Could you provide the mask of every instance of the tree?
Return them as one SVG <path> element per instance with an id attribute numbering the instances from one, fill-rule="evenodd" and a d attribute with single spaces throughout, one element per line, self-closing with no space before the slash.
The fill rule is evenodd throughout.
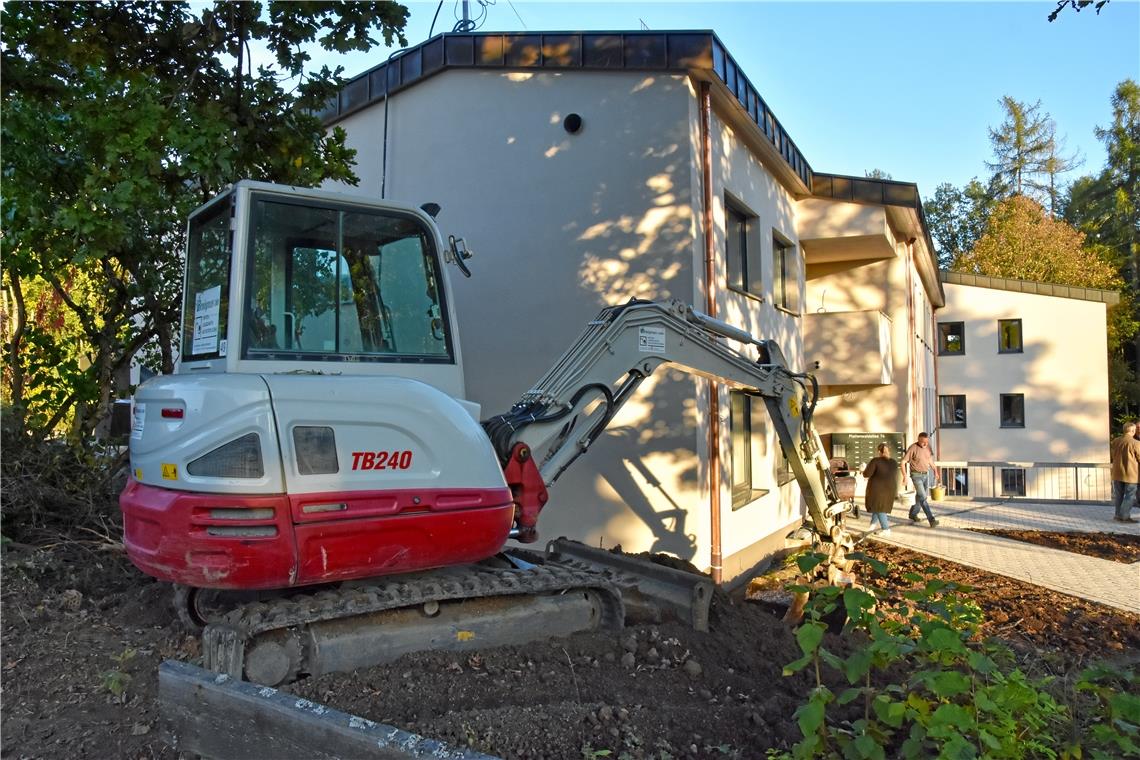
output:
<path id="1" fill-rule="evenodd" d="M 973 248 L 955 261 L 954 270 L 984 275 L 1106 289 L 1117 289 L 1122 283 L 1118 274 L 1104 256 L 1103 245 L 1086 246 L 1085 235 L 1063 221 L 1050 218 L 1041 205 L 1026 196 L 1014 196 L 998 203 L 991 213 L 984 232 Z"/>
<path id="2" fill-rule="evenodd" d="M 1071 7 L 1074 12 L 1079 12 L 1084 8 L 1090 6 L 1094 6 L 1097 16 L 1103 7 L 1108 4 L 1109 0 L 1056 0 L 1056 7 L 1048 16 L 1048 22 L 1054 22 L 1066 7 Z"/>
<path id="3" fill-rule="evenodd" d="M 1050 213 L 1056 213 L 1059 195 L 1057 177 L 1075 168 L 1079 163 L 1076 157 L 1063 155 L 1063 143 L 1057 139 L 1055 124 L 1049 114 L 1042 112 L 1040 100 L 1030 106 L 1009 96 L 1004 96 L 1000 102 L 1005 112 L 1005 119 L 999 127 L 988 129 L 995 160 L 986 164 L 994 172 L 992 184 L 1001 198 L 1016 195 L 1030 195 L 1049 207 Z"/>
<path id="4" fill-rule="evenodd" d="M 315 44 L 332 51 L 367 50 L 377 42 L 369 34 L 378 29 L 386 42 L 401 41 L 408 10 L 393 2 L 263 3 L 218 2 L 205 7 L 185 3 L 8 2 L 2 9 L 3 166 L 5 397 L 30 426 L 45 432 L 66 421 L 75 439 L 86 437 L 108 404 L 115 376 L 143 346 L 152 346 L 156 368 L 170 371 L 176 349 L 183 226 L 187 212 L 230 182 L 246 177 L 313 187 L 327 179 L 356 182 L 343 130 L 326 131 L 315 113 L 340 87 L 339 69 L 312 71 L 306 47 Z M 252 47 L 267 48 L 270 62 L 253 69 Z"/>
<path id="5" fill-rule="evenodd" d="M 928 226 L 938 251 L 939 266 L 948 270 L 957 258 L 971 250 L 984 231 L 991 210 L 995 203 L 992 190 L 974 178 L 962 190 L 948 183 L 942 183 L 936 188 L 934 196 L 924 201 L 924 211 Z"/>
<path id="6" fill-rule="evenodd" d="M 1127 79 L 1118 84 L 1111 99 L 1113 118 L 1109 128 L 1097 128 L 1096 134 L 1106 147 L 1106 165 L 1099 175 L 1080 178 L 1071 186 L 1064 212 L 1067 220 L 1105 248 L 1108 259 L 1129 284 L 1127 295 L 1134 306 L 1140 305 L 1140 87 L 1135 80 Z M 1136 331 L 1134 341 L 1120 356 L 1121 367 L 1114 367 L 1115 374 L 1130 385 L 1130 392 L 1123 400 L 1131 414 L 1140 409 L 1140 384 L 1136 383 L 1137 367 L 1140 362 L 1140 331 Z M 1140 321 L 1140 311 L 1132 311 L 1132 321 Z"/>
<path id="7" fill-rule="evenodd" d="M 880 179 L 889 180 L 893 179 L 892 175 L 880 169 L 876 168 L 874 169 L 865 171 L 865 177 L 873 179 Z"/>

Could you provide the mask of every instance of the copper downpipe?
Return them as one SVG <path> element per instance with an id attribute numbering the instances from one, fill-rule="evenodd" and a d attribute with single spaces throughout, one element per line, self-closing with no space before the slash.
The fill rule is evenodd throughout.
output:
<path id="1" fill-rule="evenodd" d="M 699 84 L 700 110 L 700 130 L 702 158 L 703 212 L 703 225 L 705 248 L 705 312 L 712 317 L 717 317 L 715 290 L 715 242 L 713 221 L 712 160 L 711 133 L 711 86 L 706 80 Z M 719 389 L 717 383 L 709 380 L 709 419 L 708 436 L 710 504 L 710 569 L 713 582 L 720 585 L 722 579 L 721 505 L 720 494 L 720 452 Z"/>

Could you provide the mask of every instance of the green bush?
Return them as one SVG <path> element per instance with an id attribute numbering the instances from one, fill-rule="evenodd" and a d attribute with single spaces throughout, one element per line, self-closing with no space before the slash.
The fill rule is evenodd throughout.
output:
<path id="1" fill-rule="evenodd" d="M 803 738 L 789 753 L 771 753 L 774 757 L 867 759 L 904 758 L 1098 758 L 1137 756 L 1137 725 L 1140 721 L 1140 697 L 1136 697 L 1137 676 L 1105 668 L 1084 671 L 1075 687 L 1088 705 L 1089 717 L 1078 725 L 1069 706 L 1054 698 L 1052 678 L 1033 679 L 1016 667 L 1010 650 L 996 641 L 980 639 L 981 609 L 970 598 L 970 587 L 939 579 L 937 566 L 902 576 L 915 586 L 897 596 L 872 588 L 814 588 L 796 637 L 803 656 L 784 667 L 785 676 L 810 668 L 815 672 L 815 684 L 795 713 Z M 846 612 L 845 637 L 858 642 L 845 657 L 825 647 L 826 620 L 839 610 Z M 840 673 L 851 686 L 837 694 L 825 684 L 824 668 Z M 799 559 L 802 571 L 821 561 L 818 555 L 806 554 Z M 886 566 L 870 557 L 860 556 L 876 573 L 886 573 Z M 791 591 L 808 591 L 806 587 L 792 586 Z"/>

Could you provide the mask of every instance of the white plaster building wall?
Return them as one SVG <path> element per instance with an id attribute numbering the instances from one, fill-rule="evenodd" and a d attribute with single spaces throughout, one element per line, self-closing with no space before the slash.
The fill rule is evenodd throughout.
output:
<path id="1" fill-rule="evenodd" d="M 686 76 L 615 72 L 519 73 L 457 70 L 439 74 L 391 97 L 387 196 L 415 203 L 435 201 L 443 207 L 438 219 L 443 235 L 464 236 L 475 253 L 470 281 L 450 267 L 469 397 L 482 404 L 484 417 L 507 410 L 551 365 L 602 307 L 637 297 L 694 299 L 693 266 L 704 254 L 696 234 L 700 191 L 692 186 L 694 150 L 691 116 L 692 89 Z M 659 370 L 627 405 L 608 431 L 554 486 L 538 527 L 543 537 L 572 536 L 595 546 L 620 544 L 629 551 L 668 551 L 704 567 L 709 563 L 707 495 L 700 471 L 706 433 L 696 392 L 703 383 L 674 371 Z M 362 190 L 379 193 L 384 111 L 382 102 L 340 121 L 358 155 Z M 585 126 L 574 136 L 563 130 L 562 121 L 570 112 L 581 114 Z"/>
<path id="2" fill-rule="evenodd" d="M 1107 361 L 1106 307 L 1103 303 L 945 283 L 947 306 L 937 312 L 937 322 L 964 322 L 965 355 L 938 357 L 939 395 L 966 395 L 967 427 L 942 429 L 940 460 L 946 461 L 1050 463 L 1107 463 L 1109 430 Z M 1005 393 L 1024 393 L 1025 428 L 1001 428 L 1000 423 L 999 395 Z M 1024 353 L 998 354 L 998 319 L 1022 319 Z"/>
<path id="3" fill-rule="evenodd" d="M 713 199 L 717 258 L 715 290 L 719 317 L 758 336 L 777 341 L 793 371 L 803 371 L 802 317 L 774 307 L 774 232 L 793 245 L 799 259 L 796 282 L 802 310 L 805 272 L 795 224 L 795 200 L 714 110 L 711 122 L 713 177 Z M 771 424 L 764 425 L 763 439 L 753 442 L 753 486 L 769 490 L 764 496 L 733 511 L 731 485 L 730 397 L 727 391 L 721 389 L 719 404 L 721 414 L 722 512 L 723 554 L 726 559 L 762 538 L 782 530 L 801 519 L 801 496 L 798 484 L 793 480 L 779 487 L 775 475 L 779 445 Z M 726 194 L 755 217 L 753 230 L 748 239 L 748 247 L 760 246 L 762 300 L 729 288 L 727 280 L 728 264 L 725 258 Z M 702 291 L 704 269 L 697 268 L 695 296 Z M 731 568 L 726 561 L 726 573 L 740 568 Z"/>

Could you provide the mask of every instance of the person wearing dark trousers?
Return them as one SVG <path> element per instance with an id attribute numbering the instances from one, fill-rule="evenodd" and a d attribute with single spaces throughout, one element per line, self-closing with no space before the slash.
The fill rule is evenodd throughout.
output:
<path id="1" fill-rule="evenodd" d="M 1114 520 L 1122 522 L 1138 522 L 1129 515 L 1135 500 L 1140 479 L 1140 442 L 1135 437 L 1137 427 L 1135 423 L 1128 423 L 1123 427 L 1122 435 L 1110 443 L 1111 476 L 1113 489 Z"/>
<path id="2" fill-rule="evenodd" d="M 934 457 L 930 448 L 929 435 L 925 432 L 921 432 L 914 443 L 907 449 L 899 466 L 909 478 L 915 489 L 915 502 L 909 513 L 909 519 L 913 522 L 918 522 L 920 509 L 924 512 L 931 528 L 939 524 L 932 512 L 929 501 L 931 482 L 937 483 L 938 474 L 934 465 Z"/>
<path id="3" fill-rule="evenodd" d="M 870 460 L 863 471 L 863 475 L 867 480 L 865 499 L 866 508 L 871 515 L 871 529 L 878 527 L 880 534 L 886 536 L 892 534 L 888 516 L 892 510 L 899 491 L 899 464 L 890 457 L 890 448 L 885 442 L 877 446 L 876 457 Z"/>

